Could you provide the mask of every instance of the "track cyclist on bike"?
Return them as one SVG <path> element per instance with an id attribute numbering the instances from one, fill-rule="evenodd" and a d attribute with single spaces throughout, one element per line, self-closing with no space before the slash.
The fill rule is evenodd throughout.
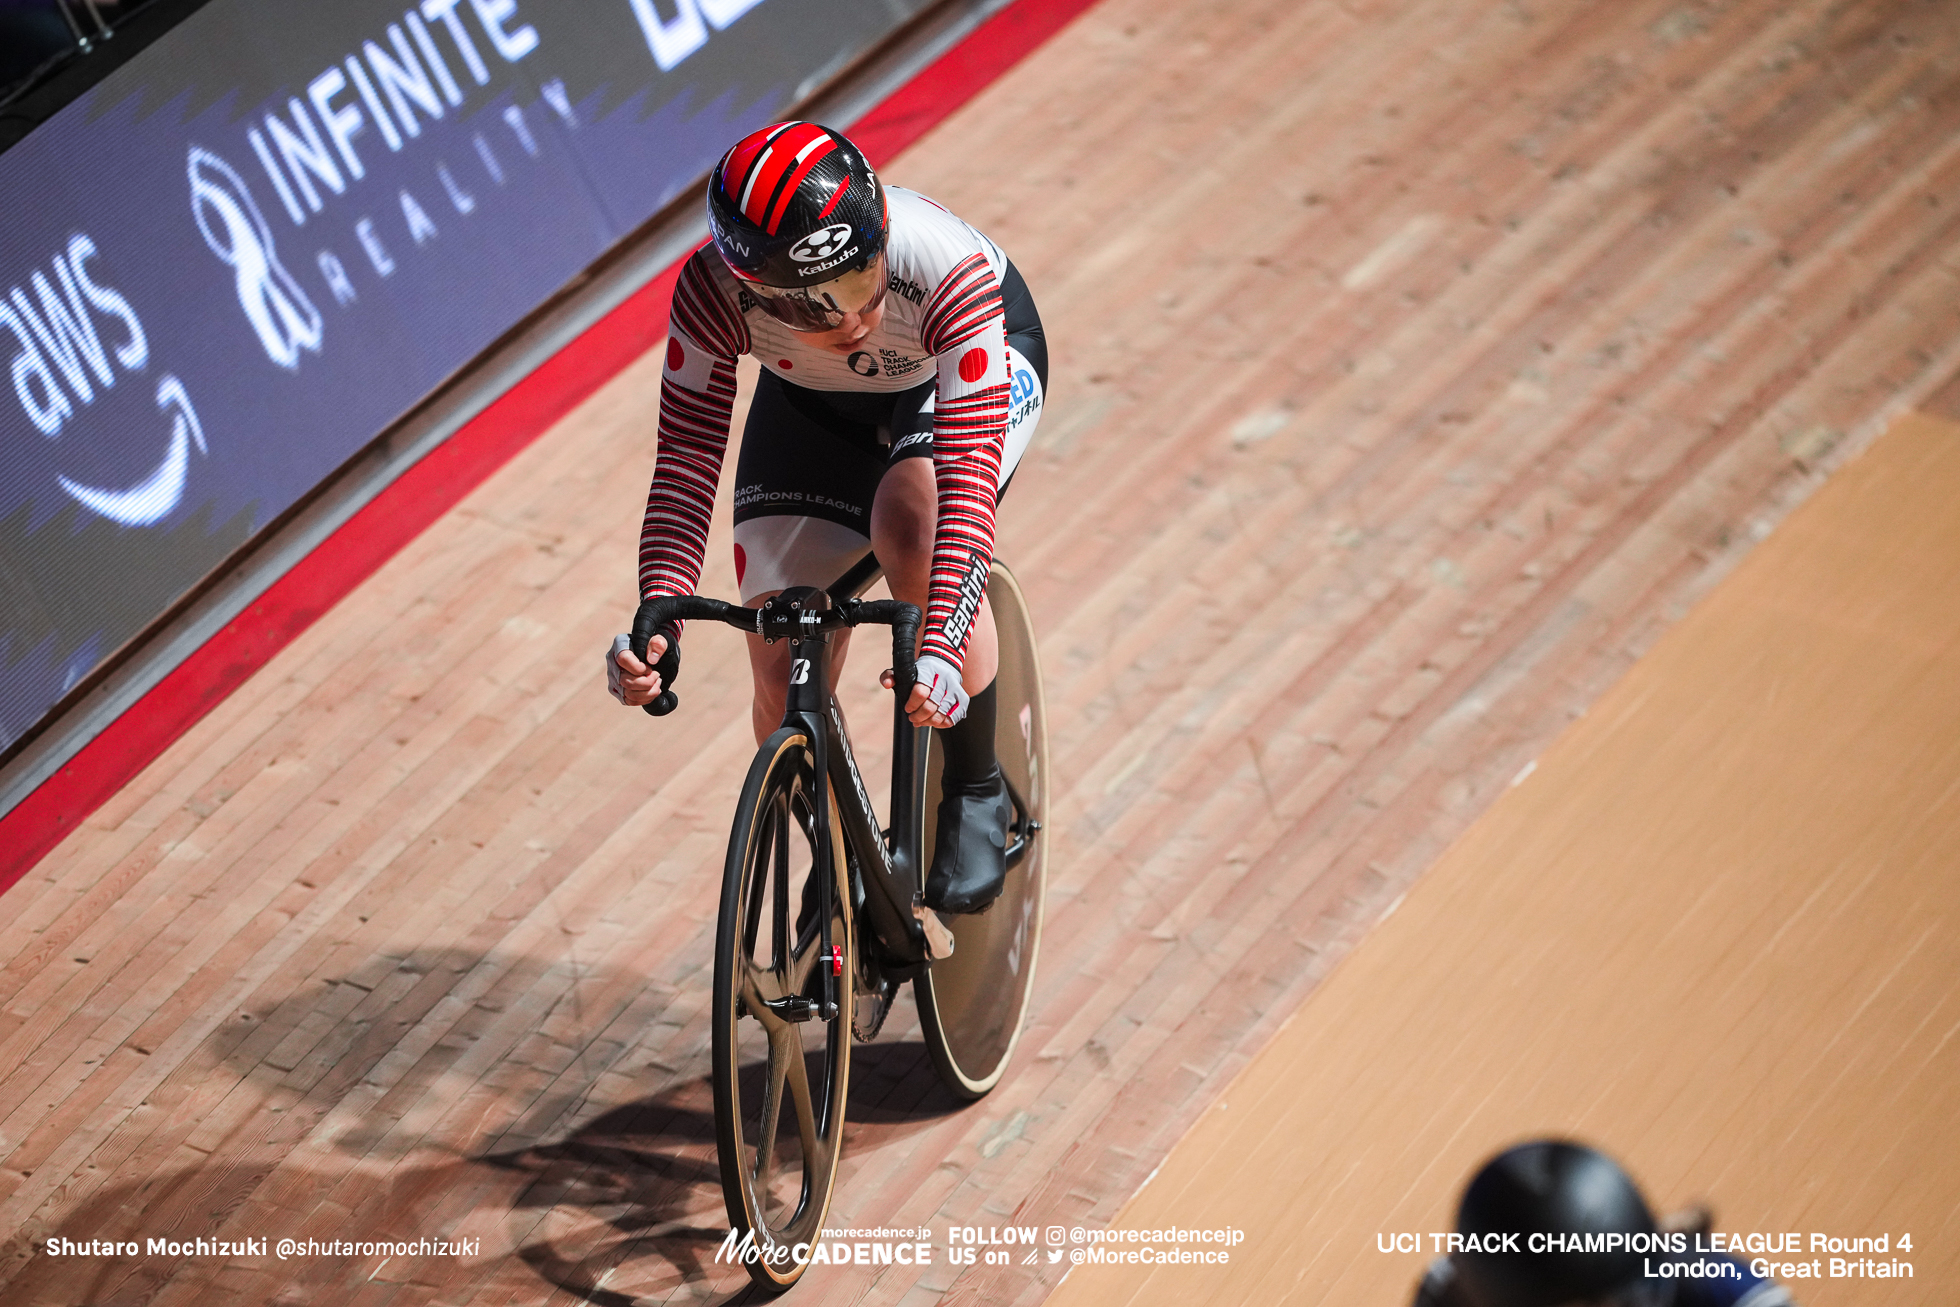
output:
<path id="1" fill-rule="evenodd" d="M 698 581 L 736 393 L 735 358 L 753 352 L 762 366 L 735 469 L 734 556 L 743 603 L 755 607 L 787 587 L 828 585 L 871 547 L 895 596 L 925 611 L 917 680 L 905 708 L 915 725 L 937 727 L 945 766 L 936 847 L 923 895 L 928 906 L 952 913 L 984 910 L 1002 892 L 1008 799 L 995 751 L 996 632 L 984 599 L 998 501 L 1036 426 L 1046 385 L 1047 346 L 1024 280 L 992 241 L 925 196 L 884 184 L 843 134 L 809 122 L 782 122 L 747 135 L 724 156 L 709 178 L 707 201 L 713 239 L 684 264 L 675 290 L 660 406 L 660 440 L 639 550 L 640 596 L 693 594 Z M 629 706 L 652 702 L 677 667 L 677 629 L 649 642 L 650 667 L 622 648 L 608 655 L 612 692 Z M 754 728 L 760 742 L 782 719 L 789 646 L 749 636 Z M 832 673 L 842 668 L 845 633 L 840 633 Z"/>

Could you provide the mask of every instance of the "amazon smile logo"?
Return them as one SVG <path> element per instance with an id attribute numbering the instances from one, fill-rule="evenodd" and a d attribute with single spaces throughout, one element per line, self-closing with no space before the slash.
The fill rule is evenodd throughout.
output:
<path id="1" fill-rule="evenodd" d="M 155 399 L 159 410 L 171 416 L 171 434 L 162 459 L 148 476 L 129 488 L 111 489 L 87 486 L 60 475 L 57 479 L 62 488 L 85 506 L 110 519 L 126 525 L 150 525 L 167 515 L 181 500 L 188 478 L 190 445 L 195 444 L 200 454 L 209 454 L 202 429 L 185 388 L 175 375 L 166 375 L 160 380 Z"/>
<path id="2" fill-rule="evenodd" d="M 148 369 L 151 344 L 131 303 L 90 266 L 99 252 L 87 233 L 75 233 L 45 268 L 35 268 L 24 285 L 13 285 L 0 302 L 0 326 L 12 333 L 17 348 L 9 368 L 19 406 L 42 437 L 55 442 L 121 380 Z M 88 509 L 125 526 L 147 526 L 161 520 L 181 503 L 189 475 L 191 449 L 208 456 L 205 435 L 186 387 L 175 374 L 163 374 L 155 387 L 158 455 L 150 470 L 128 485 L 95 485 L 63 475 L 56 476 L 58 487 Z"/>

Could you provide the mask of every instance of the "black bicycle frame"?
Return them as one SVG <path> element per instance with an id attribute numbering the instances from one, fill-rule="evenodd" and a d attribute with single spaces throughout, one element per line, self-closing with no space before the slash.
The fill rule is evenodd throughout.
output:
<path id="1" fill-rule="evenodd" d="M 873 805 L 854 756 L 835 695 L 829 690 L 830 631 L 820 629 L 790 640 L 790 670 L 782 725 L 802 730 L 813 742 L 823 786 L 835 791 L 844 842 L 857 864 L 847 870 L 864 889 L 862 912 L 885 956 L 879 960 L 903 966 L 926 960 L 926 938 L 912 905 L 919 888 L 919 795 L 914 778 L 922 728 L 915 727 L 895 708 L 892 827 L 889 838 L 879 831 Z M 828 600 L 821 590 L 786 591 L 770 604 L 787 604 L 798 619 L 809 613 L 808 605 Z M 844 881 L 832 868 L 827 874 L 826 893 Z M 819 812 L 830 812 L 822 790 L 815 796 Z M 764 631 L 769 630 L 768 605 L 764 605 Z M 827 862 L 831 846 L 826 842 L 821 854 Z"/>

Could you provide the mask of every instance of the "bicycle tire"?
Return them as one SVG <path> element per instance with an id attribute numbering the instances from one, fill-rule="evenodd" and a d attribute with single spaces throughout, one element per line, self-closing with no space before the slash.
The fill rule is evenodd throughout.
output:
<path id="1" fill-rule="evenodd" d="M 957 940 L 953 957 L 935 962 L 913 982 L 926 1045 L 942 1081 L 961 1099 L 976 1100 L 990 1091 L 1004 1073 L 1022 1029 L 1035 974 L 1044 904 L 1049 838 L 1039 833 L 1046 820 L 1049 773 L 1043 689 L 1033 629 L 1022 591 L 1011 572 L 997 560 L 992 565 L 986 594 L 999 635 L 1000 665 L 997 681 L 997 754 L 1016 800 L 1017 823 L 1033 823 L 1018 863 L 1011 865 L 1002 896 L 984 913 L 943 917 Z M 939 797 L 939 758 L 936 746 L 928 751 L 921 849 L 932 851 Z"/>
<path id="2" fill-rule="evenodd" d="M 759 751 L 744 784 L 729 842 L 717 933 L 713 995 L 712 1074 L 719 1164 L 725 1201 L 739 1245 L 752 1233 L 744 1266 L 756 1286 L 773 1293 L 790 1288 L 805 1269 L 791 1258 L 792 1248 L 820 1238 L 842 1148 L 851 1036 L 854 947 L 848 889 L 832 896 L 831 944 L 844 950 L 842 974 L 834 988 L 838 1010 L 827 1022 L 819 1011 L 798 1018 L 795 1000 L 821 997 L 821 931 L 806 896 L 815 868 L 814 756 L 808 735 L 787 726 L 772 734 Z M 834 869 L 841 875 L 845 864 L 835 799 L 828 803 Z"/>

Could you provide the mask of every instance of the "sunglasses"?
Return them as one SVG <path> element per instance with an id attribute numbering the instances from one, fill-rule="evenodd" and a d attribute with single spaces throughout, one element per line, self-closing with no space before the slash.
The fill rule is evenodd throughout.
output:
<path id="1" fill-rule="evenodd" d="M 867 266 L 837 278 L 809 287 L 773 287 L 745 281 L 742 286 L 764 310 L 793 330 L 806 333 L 824 332 L 842 326 L 849 315 L 869 313 L 883 303 L 887 287 L 886 261 L 882 253 Z"/>

